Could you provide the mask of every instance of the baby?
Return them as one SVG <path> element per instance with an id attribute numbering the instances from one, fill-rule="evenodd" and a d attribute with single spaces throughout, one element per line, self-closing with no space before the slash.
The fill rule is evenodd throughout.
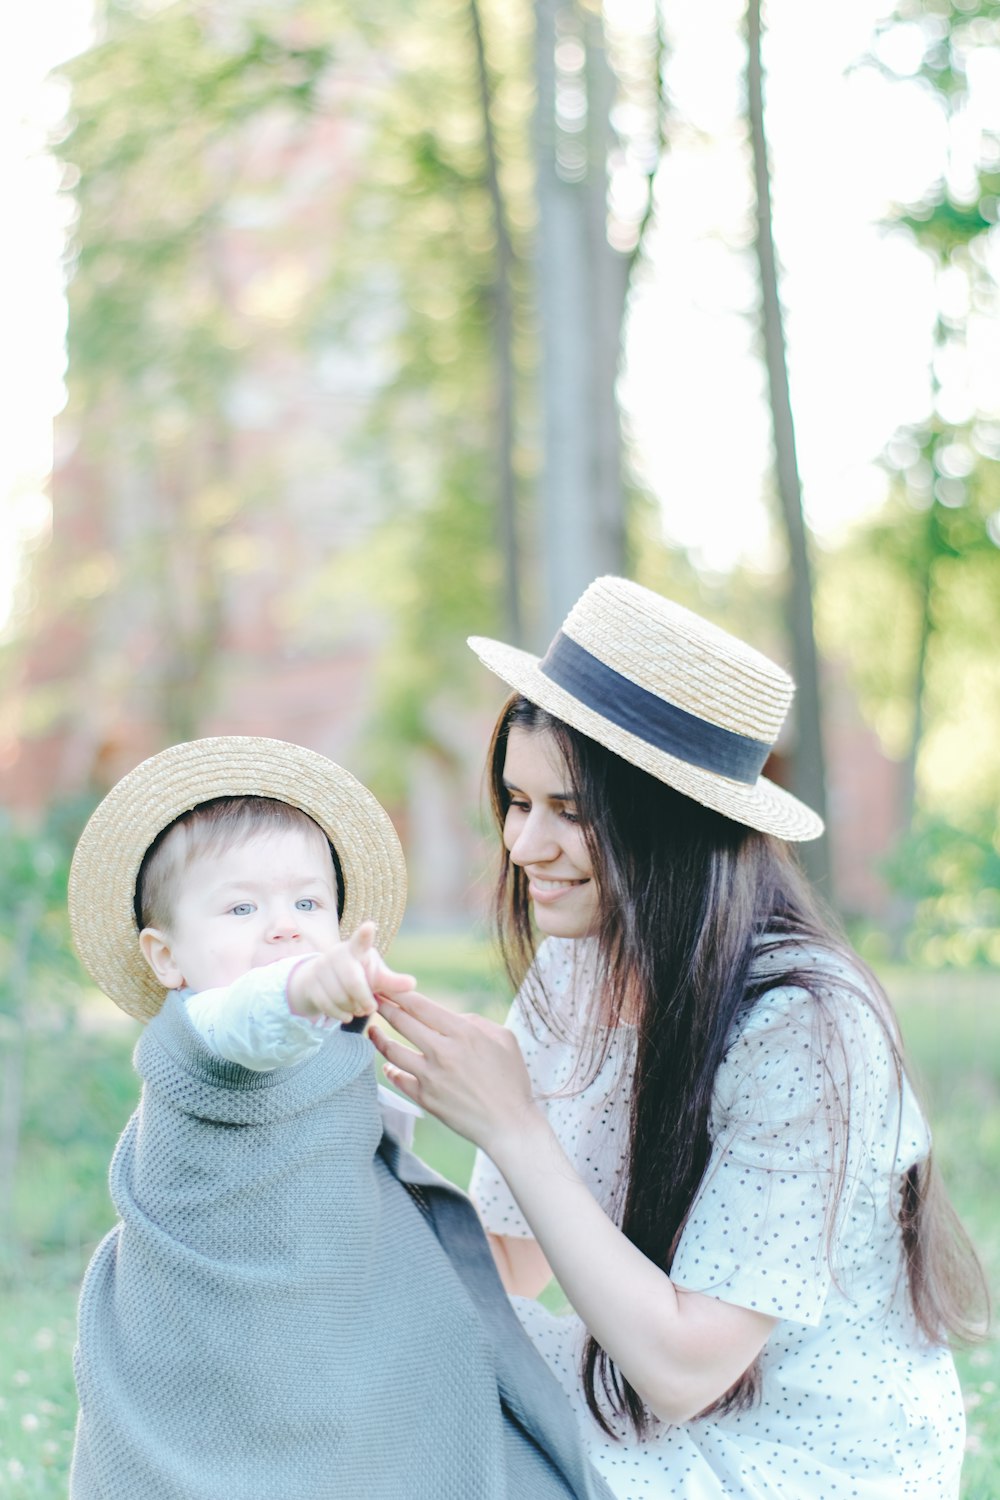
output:
<path id="1" fill-rule="evenodd" d="M 605 1492 L 584 1461 L 571 1414 L 523 1336 L 496 1279 L 484 1237 L 467 1200 L 412 1158 L 380 1121 L 371 1045 L 360 1030 L 380 995 L 412 989 L 414 980 L 389 968 L 373 944 L 392 940 L 405 901 L 405 868 L 393 826 L 373 795 L 334 763 L 301 747 L 266 739 L 224 738 L 176 746 L 143 763 L 108 794 L 82 833 L 70 875 L 70 914 L 75 943 L 92 977 L 121 1007 L 149 1022 L 135 1050 L 143 1095 L 111 1162 L 111 1190 L 120 1221 L 94 1253 L 81 1290 L 76 1368 L 80 1408 L 69 1493 L 76 1500 L 438 1500 L 446 1495 L 498 1500 L 516 1492 L 582 1500 Z"/>

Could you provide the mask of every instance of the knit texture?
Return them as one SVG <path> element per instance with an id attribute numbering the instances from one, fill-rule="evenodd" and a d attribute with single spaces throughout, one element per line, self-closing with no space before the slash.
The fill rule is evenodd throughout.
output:
<path id="1" fill-rule="evenodd" d="M 70 1490 L 72 1500 L 446 1500 L 505 1500 L 509 1496 L 587 1500 L 606 1492 L 583 1462 L 573 1419 L 517 1325 L 490 1266 L 477 1258 L 486 1246 L 470 1205 L 394 1145 L 382 1153 L 371 1045 L 365 1037 L 334 1031 L 317 1055 L 296 1067 L 260 1074 L 210 1056 L 173 995 L 139 1040 L 135 1061 L 144 1083 L 141 1101 L 116 1150 L 111 1169 L 111 1192 L 121 1221 L 96 1250 L 81 1291 L 76 1369 L 80 1411 Z M 434 1200 L 442 1202 L 464 1264 L 458 1273 L 435 1233 Z M 412 1191 L 400 1181 L 408 1159 L 421 1183 Z"/>

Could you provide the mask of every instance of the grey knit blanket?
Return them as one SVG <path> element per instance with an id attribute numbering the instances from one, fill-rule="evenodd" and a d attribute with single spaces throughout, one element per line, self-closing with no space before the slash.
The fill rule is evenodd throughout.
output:
<path id="1" fill-rule="evenodd" d="M 71 1500 L 503 1500 L 606 1500 L 609 1492 L 584 1459 L 574 1419 L 556 1383 L 524 1334 L 503 1293 L 474 1211 L 468 1201 L 380 1130 L 371 1045 L 364 1037 L 335 1031 L 317 1055 L 293 1068 L 258 1074 L 209 1055 L 188 1021 L 182 1003 L 173 996 L 140 1038 L 135 1059 L 144 1091 L 112 1161 L 111 1189 L 121 1221 L 97 1249 L 83 1283 L 75 1364 L 80 1408 L 70 1487 Z"/>

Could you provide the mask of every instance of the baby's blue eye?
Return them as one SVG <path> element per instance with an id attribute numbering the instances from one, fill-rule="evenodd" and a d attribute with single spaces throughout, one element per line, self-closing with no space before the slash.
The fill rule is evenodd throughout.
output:
<path id="1" fill-rule="evenodd" d="M 310 911 L 317 909 L 317 902 L 312 898 L 301 898 L 295 902 L 297 910 Z"/>
<path id="2" fill-rule="evenodd" d="M 247 902 L 243 902 L 235 905 L 231 910 L 233 915 L 241 916 L 251 914 L 255 909 L 254 904 Z"/>

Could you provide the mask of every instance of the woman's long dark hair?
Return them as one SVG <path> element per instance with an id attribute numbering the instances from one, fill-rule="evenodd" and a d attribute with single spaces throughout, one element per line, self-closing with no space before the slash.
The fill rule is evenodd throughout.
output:
<path id="1" fill-rule="evenodd" d="M 502 829 L 509 801 L 502 777 L 511 728 L 552 734 L 567 764 L 601 901 L 598 973 L 602 1012 L 593 1021 L 611 1027 L 626 1018 L 636 1025 L 637 1045 L 631 1096 L 627 1183 L 618 1210 L 621 1230 L 648 1258 L 668 1273 L 679 1237 L 708 1164 L 711 1146 L 709 1122 L 714 1082 L 737 1023 L 765 990 L 792 983 L 803 988 L 829 1009 L 820 972 L 810 970 L 798 940 L 842 956 L 850 950 L 818 903 L 786 844 L 706 809 L 515 694 L 507 703 L 494 732 L 489 763 L 492 809 Z M 929 1158 L 906 1172 L 898 1214 L 912 1306 L 919 1325 L 933 1342 L 980 1336 L 989 1294 L 976 1255 L 937 1183 Z M 587 1338 L 582 1374 L 589 1410 L 611 1436 L 608 1407 L 643 1436 L 654 1420 L 640 1397 L 593 1338 Z M 526 877 L 504 851 L 496 896 L 496 916 L 501 948 L 513 983 L 521 984 L 535 949 Z M 899 1036 L 885 996 L 854 954 L 849 965 L 870 987 L 856 989 L 885 1032 L 899 1083 L 904 1073 Z M 845 1172 L 848 1099 L 840 1095 L 832 1109 L 834 1188 L 827 1220 L 830 1233 Z M 708 1411 L 717 1412 L 748 1407 L 759 1393 L 758 1361 Z M 766 978 L 751 968 L 763 951 L 769 954 Z M 532 998 L 546 1021 L 545 998 L 532 986 Z M 825 1034 L 836 1034 L 836 1018 L 831 1013 Z"/>

